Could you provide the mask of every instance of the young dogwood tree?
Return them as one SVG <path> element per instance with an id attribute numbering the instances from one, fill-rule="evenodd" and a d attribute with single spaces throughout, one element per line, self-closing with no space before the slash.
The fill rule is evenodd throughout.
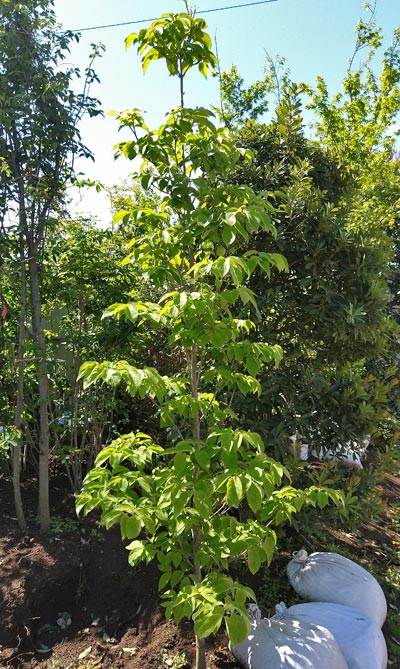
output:
<path id="1" fill-rule="evenodd" d="M 119 115 L 121 126 L 132 129 L 132 140 L 120 144 L 117 151 L 130 159 L 141 158 L 141 185 L 161 193 L 158 207 L 139 205 L 117 215 L 117 220 L 131 217 L 139 234 L 133 240 L 127 262 L 138 263 L 144 280 L 163 294 L 157 302 L 137 301 L 112 305 L 104 315 L 130 320 L 138 328 L 168 328 L 170 348 L 180 353 L 181 367 L 174 376 L 163 376 L 155 368 L 138 368 L 127 362 L 86 362 L 80 370 L 86 385 L 101 381 L 113 384 L 123 382 L 132 395 L 151 396 L 170 438 L 162 447 L 142 432 L 121 436 L 101 452 L 77 499 L 77 511 L 102 510 L 101 520 L 107 528 L 119 522 L 123 539 L 133 540 L 128 545 L 130 564 L 156 559 L 161 573 L 159 584 L 168 617 L 193 619 L 196 638 L 196 669 L 205 669 L 205 639 L 224 623 L 233 645 L 244 639 L 250 629 L 245 602 L 255 594 L 228 574 L 230 559 L 245 556 L 252 574 L 271 561 L 276 543 L 275 527 L 307 503 L 326 505 L 328 493 L 314 488 L 302 492 L 291 487 L 286 469 L 265 454 L 263 441 L 257 433 L 241 429 L 230 406 L 231 393 L 260 394 L 257 374 L 264 365 L 278 365 L 283 352 L 277 345 L 248 338 L 257 310 L 256 297 L 246 284 L 257 267 L 268 277 L 272 271 L 286 271 L 287 263 L 281 254 L 251 251 L 250 238 L 261 230 L 275 236 L 268 199 L 247 186 L 230 184 L 227 176 L 238 162 L 252 160 L 251 153 L 240 151 L 226 129 L 215 126 L 212 112 L 204 108 L 185 108 L 183 102 L 185 76 L 196 66 L 204 76 L 216 63 L 204 21 L 189 12 L 164 15 L 147 28 L 127 38 L 127 45 L 136 44 L 145 70 L 152 60 L 164 58 L 170 74 L 177 77 L 180 85 L 180 106 L 171 112 L 158 130 L 149 130 L 139 110 L 126 111 Z M 240 256 L 236 251 L 245 239 L 249 249 Z M 240 317 L 232 316 L 232 306 L 240 307 Z M 247 514 L 239 512 L 245 503 Z M 339 502 L 339 494 L 329 493 Z"/>

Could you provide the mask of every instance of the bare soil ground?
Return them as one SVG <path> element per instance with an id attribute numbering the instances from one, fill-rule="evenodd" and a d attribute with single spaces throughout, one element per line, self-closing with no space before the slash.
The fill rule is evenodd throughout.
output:
<path id="1" fill-rule="evenodd" d="M 27 669 L 173 669 L 191 669 L 194 658 L 194 639 L 189 622 L 178 627 L 164 619 L 157 592 L 158 573 L 154 566 L 131 569 L 117 527 L 106 533 L 98 525 L 95 518 L 76 521 L 73 495 L 65 492 L 64 481 L 53 483 L 54 528 L 46 538 L 39 538 L 34 520 L 35 481 L 25 484 L 24 499 L 31 499 L 31 522 L 29 534 L 25 537 L 18 531 L 13 508 L 11 480 L 3 475 L 0 480 L 0 669 L 5 667 Z M 363 528 L 357 539 L 337 530 L 331 532 L 336 543 L 357 554 L 369 556 L 384 567 L 387 556 L 384 546 L 400 546 L 400 536 L 392 519 L 400 508 L 400 479 L 388 473 L 381 483 L 381 492 L 386 505 L 378 522 L 371 522 Z M 234 669 L 238 667 L 228 649 L 226 637 L 222 634 L 208 641 L 208 669 Z M 383 630 L 391 642 L 400 644 L 389 629 Z M 398 661 L 390 659 L 390 669 L 400 669 Z M 257 578 L 251 585 L 257 590 Z"/>

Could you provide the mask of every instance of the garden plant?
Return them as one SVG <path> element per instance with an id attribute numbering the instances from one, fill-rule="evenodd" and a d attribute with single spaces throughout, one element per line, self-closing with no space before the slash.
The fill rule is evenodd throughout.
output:
<path id="1" fill-rule="evenodd" d="M 108 528 L 119 522 L 123 539 L 128 539 L 129 563 L 157 561 L 161 573 L 159 585 L 167 616 L 179 623 L 184 617 L 193 620 L 196 639 L 196 669 L 206 669 L 205 638 L 217 632 L 223 623 L 234 646 L 245 638 L 250 628 L 245 603 L 254 597 L 252 590 L 232 578 L 228 570 L 232 559 L 245 559 L 254 575 L 262 564 L 272 560 L 276 542 L 275 528 L 307 504 L 325 506 L 330 498 L 340 505 L 343 497 L 338 492 L 313 486 L 301 491 L 290 485 L 289 470 L 266 454 L 263 440 L 256 431 L 243 429 L 232 406 L 233 395 L 256 396 L 262 391 L 258 375 L 279 365 L 283 352 L 277 344 L 250 338 L 259 313 L 256 296 L 249 283 L 256 270 L 263 273 L 267 282 L 272 273 L 289 271 L 285 257 L 273 250 L 266 252 L 252 246 L 252 240 L 260 231 L 270 237 L 272 246 L 277 233 L 270 216 L 275 210 L 266 192 L 256 193 L 250 186 L 232 181 L 234 167 L 253 162 L 253 152 L 240 148 L 228 129 L 217 125 L 214 113 L 207 109 L 184 107 L 184 80 L 195 67 L 205 76 L 217 63 L 204 22 L 187 8 L 185 13 L 164 15 L 148 27 L 127 37 L 126 45 L 136 45 L 144 72 L 153 60 L 163 59 L 171 76 L 179 81 L 179 106 L 168 114 L 160 128 L 151 131 L 139 110 L 126 110 L 117 116 L 122 127 L 131 129 L 132 139 L 118 144 L 117 153 L 140 161 L 141 186 L 160 194 L 156 207 L 139 204 L 116 214 L 115 222 L 131 221 L 136 232 L 126 262 L 140 268 L 145 283 L 160 296 L 156 301 L 144 300 L 116 303 L 109 307 L 103 316 L 131 322 L 135 331 L 168 332 L 168 346 L 178 364 L 174 374 L 164 375 L 152 367 L 137 367 L 127 360 L 83 363 L 80 374 L 86 386 L 99 382 L 115 385 L 122 383 L 132 396 L 150 397 L 165 433 L 162 445 L 141 431 L 118 437 L 98 455 L 95 468 L 88 474 L 76 503 L 79 513 L 101 508 L 101 522 Z"/>

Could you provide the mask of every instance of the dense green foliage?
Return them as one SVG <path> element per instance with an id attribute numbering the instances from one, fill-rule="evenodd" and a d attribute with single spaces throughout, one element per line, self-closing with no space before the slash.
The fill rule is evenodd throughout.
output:
<path id="1" fill-rule="evenodd" d="M 7 253 L 12 272 L 18 267 L 21 294 L 16 352 L 17 386 L 14 403 L 14 427 L 20 431 L 24 422 L 25 380 L 25 341 L 29 322 L 30 351 L 37 381 L 39 425 L 38 433 L 39 509 L 41 531 L 45 534 L 50 528 L 49 487 L 50 424 L 51 385 L 49 375 L 42 306 L 41 275 L 42 253 L 45 247 L 46 235 L 65 198 L 67 185 L 74 173 L 73 164 L 75 158 L 92 156 L 81 140 L 77 124 L 84 114 L 95 115 L 99 113 L 98 101 L 88 95 L 90 84 L 97 78 L 91 66 L 86 69 L 82 93 L 74 93 L 73 83 L 80 74 L 79 70 L 63 65 L 74 34 L 58 32 L 52 0 L 29 0 L 22 4 L 13 0 L 2 0 L 0 4 L 0 153 L 2 167 L 0 174 L 0 208 L 1 246 Z M 18 521 L 22 530 L 26 528 L 19 487 L 20 447 L 18 443 L 12 447 L 14 492 Z M 91 61 L 99 52 L 95 49 Z"/>
<path id="2" fill-rule="evenodd" d="M 241 415 L 248 425 L 259 424 L 271 448 L 282 454 L 287 450 L 288 435 L 297 433 L 314 446 L 335 449 L 350 440 L 358 441 L 368 434 L 374 434 L 380 421 L 390 419 L 388 408 L 397 382 L 395 351 L 397 327 L 388 310 L 388 284 L 393 272 L 392 236 L 398 217 L 399 188 L 398 173 L 399 167 L 390 130 L 399 110 L 399 75 L 397 38 L 384 56 L 382 74 L 378 81 L 368 64 L 380 41 L 380 34 L 371 24 L 367 42 L 365 25 L 361 22 L 358 28 L 358 44 L 370 45 L 370 52 L 358 71 L 347 71 L 343 92 L 330 100 L 324 80 L 319 78 L 317 91 L 291 83 L 287 70 L 279 77 L 282 60 L 274 69 L 270 63 L 264 80 L 245 89 L 236 69 L 222 76 L 222 113 L 234 127 L 239 141 L 257 153 L 255 162 L 240 169 L 235 178 L 250 184 L 257 192 L 269 191 L 274 198 L 277 233 L 276 247 L 288 259 L 289 273 L 272 276 L 268 286 L 257 273 L 250 283 L 257 295 L 261 317 L 257 323 L 257 336 L 274 337 L 284 350 L 283 362 L 276 371 L 260 377 L 263 389 L 262 397 L 252 404 L 240 402 Z M 305 134 L 301 101 L 308 100 L 314 115 L 319 140 L 310 141 Z M 269 105 L 268 95 L 274 91 L 278 101 L 271 122 L 263 123 L 256 119 Z M 262 234 L 257 236 L 257 249 L 268 252 L 270 241 Z"/>
<path id="3" fill-rule="evenodd" d="M 146 337 L 139 338 L 121 324 L 117 327 L 112 320 L 102 321 L 102 314 L 109 305 L 122 295 L 137 291 L 140 284 L 139 276 L 130 265 L 116 269 L 126 252 L 128 233 L 116 230 L 101 230 L 90 221 L 72 221 L 59 221 L 57 228 L 48 232 L 44 252 L 41 278 L 43 314 L 46 340 L 47 366 L 52 392 L 49 408 L 52 456 L 57 455 L 67 468 L 74 491 L 79 491 L 86 468 L 90 468 L 99 450 L 115 431 L 137 421 L 135 410 L 122 394 L 111 390 L 99 393 L 95 388 L 83 392 L 81 383 L 76 380 L 82 360 L 96 356 L 128 354 L 133 348 L 142 359 L 149 355 Z M 17 261 L 13 264 L 11 255 L 4 265 L 5 274 L 2 284 L 2 297 L 9 307 L 0 332 L 1 351 L 4 358 L 0 422 L 4 425 L 12 425 L 17 382 L 12 373 L 16 363 L 15 343 L 18 338 L 18 325 L 17 312 L 20 293 Z M 37 458 L 37 446 L 39 429 L 38 392 L 31 341 L 28 326 L 24 353 L 25 369 L 24 443 L 27 450 L 25 459 L 35 465 Z"/>

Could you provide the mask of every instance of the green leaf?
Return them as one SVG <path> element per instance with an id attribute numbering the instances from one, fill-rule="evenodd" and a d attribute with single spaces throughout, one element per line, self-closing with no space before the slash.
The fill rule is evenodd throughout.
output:
<path id="1" fill-rule="evenodd" d="M 252 356 L 247 356 L 245 362 L 246 368 L 250 375 L 255 376 L 253 377 L 257 376 L 261 366 L 259 362 L 256 357 Z"/>
<path id="2" fill-rule="evenodd" d="M 202 518 L 208 518 L 212 511 L 212 501 L 201 496 L 202 495 L 194 494 L 193 499 L 194 507 L 199 513 Z"/>
<path id="3" fill-rule="evenodd" d="M 259 486 L 252 481 L 246 492 L 246 498 L 251 509 L 255 514 L 260 509 L 262 502 L 263 496 Z"/>
<path id="4" fill-rule="evenodd" d="M 222 238 L 224 242 L 227 247 L 235 241 L 236 237 L 235 233 L 232 229 L 228 227 L 224 227 L 222 231 Z"/>
<path id="5" fill-rule="evenodd" d="M 267 556 L 267 560 L 268 566 L 272 561 L 274 552 L 276 544 L 276 533 L 270 530 L 265 538 L 262 543 L 262 548 Z"/>
<path id="6" fill-rule="evenodd" d="M 136 43 L 138 36 L 138 34 L 133 32 L 125 39 L 125 47 L 127 48 L 133 44 Z"/>
<path id="7" fill-rule="evenodd" d="M 101 515 L 101 524 L 105 525 L 106 528 L 109 529 L 116 523 L 119 522 L 121 515 L 121 511 L 119 510 L 111 510 L 106 512 Z"/>
<path id="8" fill-rule="evenodd" d="M 125 526 L 125 534 L 127 539 L 134 539 L 140 533 L 142 526 L 140 519 L 134 516 L 130 516 L 126 521 Z"/>
<path id="9" fill-rule="evenodd" d="M 211 329 L 210 334 L 210 338 L 213 345 L 217 348 L 221 348 L 229 341 L 231 337 L 231 333 L 227 327 L 221 324 L 217 324 L 219 325 Z"/>
<path id="10" fill-rule="evenodd" d="M 325 491 L 321 491 L 317 493 L 317 498 L 318 506 L 322 509 L 327 506 L 327 505 L 329 501 L 328 495 Z"/>
<path id="11" fill-rule="evenodd" d="M 175 567 L 178 567 L 182 562 L 182 554 L 179 552 L 174 552 L 176 553 L 172 553 L 172 562 Z"/>
<path id="12" fill-rule="evenodd" d="M 95 498 L 90 494 L 86 494 L 82 493 L 77 496 L 76 501 L 76 511 L 79 516 L 82 510 L 84 511 L 84 515 L 87 515 L 91 511 L 97 507 L 100 503 L 96 496 Z"/>
<path id="13" fill-rule="evenodd" d="M 257 573 L 262 563 L 263 559 L 263 555 L 260 550 L 258 546 L 253 546 L 248 549 L 248 564 L 250 572 L 253 574 Z"/>
<path id="14" fill-rule="evenodd" d="M 194 631 L 196 635 L 200 638 L 204 638 L 216 633 L 219 629 L 221 625 L 223 618 L 223 610 L 221 606 L 221 612 L 196 618 L 194 625 Z"/>
<path id="15" fill-rule="evenodd" d="M 171 575 L 171 571 L 165 571 L 161 576 L 158 583 L 158 590 L 160 591 L 164 589 L 166 587 L 170 580 Z"/>
<path id="16" fill-rule="evenodd" d="M 196 462 L 205 472 L 209 471 L 210 463 L 210 455 L 204 449 L 200 448 L 195 450 L 193 455 Z"/>
<path id="17" fill-rule="evenodd" d="M 228 591 L 232 588 L 233 582 L 232 578 L 221 574 L 217 576 L 213 582 L 213 586 L 214 592 L 218 595 L 224 593 Z"/>
<path id="18" fill-rule="evenodd" d="M 170 580 L 171 588 L 175 588 L 177 584 L 181 581 L 184 574 L 185 573 L 181 570 L 177 570 L 173 572 L 172 572 Z"/>
<path id="19" fill-rule="evenodd" d="M 289 267 L 288 263 L 286 259 L 283 255 L 276 253 L 270 253 L 269 256 L 272 264 L 274 264 L 276 268 L 280 271 L 288 271 Z"/>
<path id="20" fill-rule="evenodd" d="M 234 507 L 238 507 L 244 496 L 243 491 L 243 486 L 241 481 L 238 476 L 234 476 L 229 478 L 227 484 L 227 488 L 226 497 L 228 502 L 230 506 Z"/>
<path id="21" fill-rule="evenodd" d="M 234 647 L 244 641 L 248 635 L 250 631 L 250 624 L 249 620 L 246 616 L 237 614 L 233 614 L 230 616 L 225 617 L 225 622 L 229 639 Z"/>
<path id="22" fill-rule="evenodd" d="M 177 476 L 181 476 L 185 471 L 187 467 L 187 457 L 185 453 L 177 453 L 174 457 L 173 464 L 175 472 Z"/>
<path id="23" fill-rule="evenodd" d="M 135 540 L 125 547 L 129 552 L 129 564 L 135 564 L 141 559 L 143 559 L 144 549 L 143 542 L 139 540 Z"/>
<path id="24" fill-rule="evenodd" d="M 142 370 L 137 369 L 133 367 L 129 366 L 126 370 L 125 379 L 130 394 L 135 394 L 142 384 L 144 379 Z"/>

